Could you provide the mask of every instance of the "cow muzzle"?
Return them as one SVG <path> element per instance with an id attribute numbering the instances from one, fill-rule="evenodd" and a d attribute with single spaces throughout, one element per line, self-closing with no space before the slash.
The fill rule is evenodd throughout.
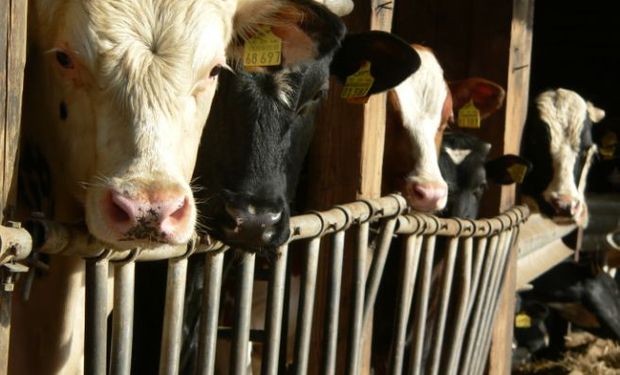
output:
<path id="1" fill-rule="evenodd" d="M 260 204 L 245 200 L 239 201 L 228 200 L 224 205 L 224 214 L 226 218 L 222 227 L 223 240 L 229 244 L 249 249 L 275 248 L 283 243 L 287 240 L 290 233 L 288 216 L 285 209 L 281 205 L 273 204 Z"/>
<path id="2" fill-rule="evenodd" d="M 132 194 L 126 191 L 122 191 L 111 188 L 104 192 L 100 204 L 100 212 L 112 238 L 120 242 L 136 242 L 178 244 L 186 242 L 193 231 L 194 221 L 194 211 L 193 200 L 191 196 L 176 189 L 167 189 L 139 191 Z"/>
<path id="3" fill-rule="evenodd" d="M 446 206 L 448 193 L 447 183 L 441 181 L 439 182 L 409 182 L 406 184 L 405 193 L 406 198 L 410 206 L 415 210 L 425 212 L 432 212 L 440 210 Z"/>

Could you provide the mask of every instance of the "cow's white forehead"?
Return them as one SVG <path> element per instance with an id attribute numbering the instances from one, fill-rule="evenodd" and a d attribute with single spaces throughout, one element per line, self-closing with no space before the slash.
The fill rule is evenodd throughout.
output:
<path id="1" fill-rule="evenodd" d="M 542 93 L 537 97 L 536 102 L 541 120 L 548 125 L 550 132 L 550 150 L 552 155 L 557 154 L 563 145 L 568 145 L 574 149 L 578 149 L 580 145 L 582 132 L 587 113 L 587 104 L 585 100 L 575 92 L 567 89 L 559 89 L 555 90 L 549 90 Z"/>

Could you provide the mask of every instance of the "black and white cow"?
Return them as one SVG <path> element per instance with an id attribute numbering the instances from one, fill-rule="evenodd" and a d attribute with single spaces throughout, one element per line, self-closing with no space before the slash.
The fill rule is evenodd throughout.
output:
<path id="1" fill-rule="evenodd" d="M 567 261 L 557 265 L 533 281 L 533 289 L 526 292 L 521 292 L 521 299 L 531 304 L 535 303 L 545 306 L 548 310 L 549 317 L 545 317 L 545 334 L 549 335 L 544 345 L 536 345 L 533 352 L 540 351 L 540 355 L 551 356 L 559 354 L 563 348 L 567 321 L 575 326 L 601 337 L 620 341 L 620 289 L 617 282 L 607 273 L 594 267 L 587 261 L 578 263 Z M 527 345 L 527 341 L 516 342 L 522 346 Z M 531 340 L 533 337 L 521 337 L 521 340 Z M 538 332 L 539 340 L 542 332 Z"/>
<path id="2" fill-rule="evenodd" d="M 215 109 L 210 117 L 206 128 L 196 171 L 196 183 L 204 190 L 198 194 L 203 196 L 202 212 L 204 223 L 214 237 L 228 243 L 250 249 L 273 248 L 285 242 L 289 236 L 290 201 L 293 199 L 300 171 L 314 131 L 315 114 L 329 87 L 329 78 L 331 73 L 343 80 L 358 70 L 365 61 L 369 61 L 374 82 L 367 95 L 383 91 L 397 84 L 416 70 L 421 63 L 417 53 L 397 37 L 387 33 L 375 31 L 348 35 L 339 43 L 344 34 L 344 24 L 334 15 L 326 18 L 339 27 L 330 36 L 334 41 L 331 52 L 318 60 L 277 69 L 266 69 L 262 72 L 249 72 L 239 69 L 234 72 L 221 72 L 219 91 L 214 100 Z"/>
<path id="3" fill-rule="evenodd" d="M 519 182 L 517 173 L 510 173 L 511 169 L 518 166 L 527 170 L 531 169 L 531 164 L 521 157 L 514 155 L 504 155 L 492 160 L 487 160 L 491 145 L 477 137 L 463 132 L 450 131 L 444 134 L 439 160 L 441 172 L 448 185 L 449 194 L 446 209 L 441 212 L 441 216 L 477 219 L 482 196 L 486 190 L 488 183 L 507 184 Z"/>
<path id="4" fill-rule="evenodd" d="M 533 163 L 533 170 L 523 183 L 521 193 L 526 196 L 532 197 L 542 213 L 551 216 L 568 218 L 583 226 L 587 221 L 587 209 L 584 198 L 584 192 L 578 190 L 579 181 L 584 168 L 588 150 L 594 146 L 592 139 L 592 124 L 601 121 L 605 114 L 603 110 L 597 108 L 574 91 L 559 88 L 546 91 L 538 95 L 530 109 L 522 140 L 521 155 Z"/>

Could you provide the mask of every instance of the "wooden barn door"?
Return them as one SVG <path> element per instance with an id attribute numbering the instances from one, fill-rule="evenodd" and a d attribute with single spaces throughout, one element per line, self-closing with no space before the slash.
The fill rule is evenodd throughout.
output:
<path id="1" fill-rule="evenodd" d="M 20 125 L 23 83 L 26 54 L 27 0 L 1 0 L 0 5 L 0 155 L 0 214 L 1 225 L 10 227 L 16 224 L 10 224 L 6 221 L 11 219 L 11 211 L 15 204 L 16 170 L 16 165 Z M 11 310 L 12 272 L 4 265 L 11 257 L 7 236 L 12 231 L 3 229 L 0 234 L 0 374 L 5 374 L 7 370 Z"/>

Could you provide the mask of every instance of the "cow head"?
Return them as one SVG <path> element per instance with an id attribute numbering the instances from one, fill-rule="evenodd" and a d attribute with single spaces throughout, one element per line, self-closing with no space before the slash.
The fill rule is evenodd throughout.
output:
<path id="1" fill-rule="evenodd" d="M 223 72 L 215 101 L 214 111 L 210 116 L 205 132 L 197 169 L 197 176 L 204 187 L 204 223 L 214 236 L 230 244 L 252 249 L 272 248 L 285 242 L 289 236 L 290 202 L 293 198 L 300 171 L 314 131 L 314 118 L 320 102 L 328 91 L 330 73 L 342 78 L 354 73 L 368 60 L 371 64 L 371 73 L 375 80 L 369 94 L 393 87 L 418 67 L 419 61 L 417 54 L 405 43 L 391 34 L 380 32 L 369 32 L 344 36 L 344 25 L 339 18 L 318 5 L 309 3 L 305 11 L 304 22 L 324 29 L 306 34 L 307 38 L 297 38 L 296 43 L 288 42 L 288 33 L 280 33 L 284 50 L 289 46 L 304 50 L 315 48 L 326 52 L 319 59 L 291 60 L 279 67 L 249 72 L 239 68 L 234 72 Z M 302 32 L 306 24 L 298 24 Z"/>
<path id="2" fill-rule="evenodd" d="M 304 1 L 224 1 L 212 0 L 190 1 L 98 0 L 87 1 L 71 0 L 34 0 L 31 8 L 32 46 L 30 50 L 28 80 L 26 87 L 26 133 L 43 152 L 51 167 L 58 210 L 54 214 L 56 220 L 76 220 L 84 217 L 89 230 L 95 237 L 120 249 L 158 243 L 180 244 L 188 241 L 193 233 L 196 220 L 196 209 L 189 182 L 192 174 L 201 133 L 211 106 L 219 72 L 226 62 L 226 49 L 235 31 L 242 35 L 252 32 L 259 24 L 268 25 L 283 18 L 292 19 L 301 17 L 297 9 Z M 323 51 L 294 49 L 294 53 L 319 56 Z"/>
<path id="3" fill-rule="evenodd" d="M 573 91 L 560 88 L 543 92 L 536 99 L 525 127 L 521 154 L 533 163 L 533 172 L 523 185 L 523 193 L 535 198 L 543 212 L 551 216 L 568 218 L 582 225 L 587 221 L 587 209 L 582 191 L 577 188 L 582 173 L 587 173 L 586 156 L 590 147 L 595 147 L 592 141 L 592 124 L 604 119 L 605 112 L 595 107 Z"/>
<path id="4" fill-rule="evenodd" d="M 441 67 L 431 49 L 413 44 L 412 48 L 420 54 L 421 64 L 419 69 L 388 94 L 385 149 L 383 165 L 384 166 L 382 188 L 384 192 L 401 191 L 410 205 L 415 210 L 432 212 L 443 209 L 447 199 L 447 185 L 440 173 L 437 159 L 443 133 L 452 117 L 452 98 Z"/>
<path id="5" fill-rule="evenodd" d="M 440 168 L 442 175 L 448 184 L 448 200 L 445 209 L 441 212 L 445 216 L 474 219 L 478 218 L 481 199 L 489 183 L 494 183 L 507 185 L 517 182 L 521 182 L 525 175 L 531 168 L 531 163 L 517 155 L 504 155 L 491 160 L 487 159 L 492 144 L 483 141 L 477 137 L 466 133 L 450 131 L 444 134 L 439 161 Z"/>

